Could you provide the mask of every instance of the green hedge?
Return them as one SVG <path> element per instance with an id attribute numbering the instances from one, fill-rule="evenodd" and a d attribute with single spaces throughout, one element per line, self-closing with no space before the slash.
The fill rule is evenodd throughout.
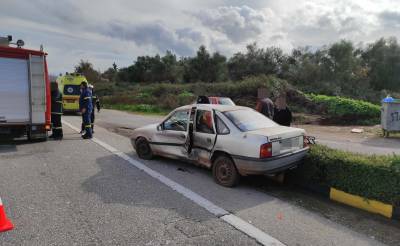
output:
<path id="1" fill-rule="evenodd" d="M 293 171 L 289 176 L 304 184 L 318 184 L 336 188 L 343 191 L 356 195 L 396 205 L 400 205 L 400 156 L 384 156 L 366 155 L 358 154 L 332 149 L 322 145 L 314 145 L 311 149 L 305 160 L 303 165 Z"/>
<path id="2" fill-rule="evenodd" d="M 315 103 L 321 105 L 325 108 L 327 114 L 331 116 L 342 117 L 359 117 L 364 119 L 367 118 L 379 118 L 381 110 L 380 111 L 380 106 L 365 101 L 339 97 L 322 95 L 308 94 L 307 96 Z"/>

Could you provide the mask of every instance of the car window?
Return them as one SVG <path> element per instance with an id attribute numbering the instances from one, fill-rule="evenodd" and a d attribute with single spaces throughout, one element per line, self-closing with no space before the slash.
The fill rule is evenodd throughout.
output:
<path id="1" fill-rule="evenodd" d="M 212 115 L 211 111 L 203 110 L 197 110 L 196 119 L 196 132 L 214 134 L 213 124 Z"/>
<path id="2" fill-rule="evenodd" d="M 225 135 L 230 133 L 230 130 L 229 129 L 223 121 L 217 116 L 216 118 L 216 122 L 217 132 L 218 134 Z"/>
<path id="3" fill-rule="evenodd" d="M 278 125 L 273 121 L 256 111 L 251 109 L 239 109 L 241 110 L 228 111 L 224 112 L 224 115 L 230 120 L 231 120 L 234 125 L 238 127 L 241 131 L 245 132 L 264 128 L 276 126 Z"/>
<path id="4" fill-rule="evenodd" d="M 182 131 L 186 131 L 187 129 L 189 115 L 189 111 L 187 110 L 183 110 L 185 111 L 177 111 L 168 118 L 163 124 L 163 129 L 165 130 Z"/>

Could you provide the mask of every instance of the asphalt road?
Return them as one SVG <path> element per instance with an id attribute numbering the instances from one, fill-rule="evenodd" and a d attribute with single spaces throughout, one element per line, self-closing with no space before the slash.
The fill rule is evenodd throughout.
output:
<path id="1" fill-rule="evenodd" d="M 195 203 L 111 153 L 93 141 L 80 140 L 79 134 L 64 125 L 65 137 L 64 141 L 51 141 L 40 143 L 28 143 L 22 140 L 0 144 L 0 193 L 8 215 L 16 226 L 15 230 L 0 235 L 0 245 L 257 245 L 256 241 L 213 215 Z M 400 245 L 400 223 L 388 220 L 379 216 L 356 210 L 304 192 L 293 187 L 282 187 L 260 177 L 245 178 L 239 187 L 232 189 L 221 187 L 214 183 L 209 171 L 182 162 L 163 159 L 144 161 L 137 158 L 129 141 L 130 128 L 134 128 L 160 120 L 160 118 L 141 116 L 110 110 L 104 110 L 98 116 L 95 137 L 134 159 L 228 211 L 287 245 Z M 65 120 L 77 127 L 80 125 L 80 116 L 65 116 Z"/>

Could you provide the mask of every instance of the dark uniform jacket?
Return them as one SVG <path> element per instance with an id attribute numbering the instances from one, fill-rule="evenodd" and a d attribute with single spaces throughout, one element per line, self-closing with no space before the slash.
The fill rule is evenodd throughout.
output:
<path id="1" fill-rule="evenodd" d="M 92 95 L 91 91 L 87 88 L 82 90 L 79 101 L 79 108 L 81 112 L 84 107 L 86 109 L 87 113 L 91 113 L 93 109 L 92 99 Z"/>
<path id="2" fill-rule="evenodd" d="M 57 114 L 61 115 L 63 112 L 62 95 L 59 91 L 58 89 L 51 92 L 51 111 L 53 114 Z"/>

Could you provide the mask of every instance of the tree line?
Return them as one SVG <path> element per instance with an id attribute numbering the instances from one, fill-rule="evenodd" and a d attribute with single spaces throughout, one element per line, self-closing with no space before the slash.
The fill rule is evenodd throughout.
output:
<path id="1" fill-rule="evenodd" d="M 82 60 L 75 68 L 76 72 L 84 73 L 90 81 L 97 81 L 101 80 L 130 83 L 154 83 L 159 82 L 182 83 L 204 82 L 211 83 L 226 81 L 238 81 L 250 76 L 265 75 L 274 75 L 287 81 L 301 90 L 306 92 L 353 97 L 370 100 L 375 100 L 380 96 L 378 92 L 394 91 L 400 91 L 400 47 L 396 38 L 382 38 L 372 43 L 364 46 L 356 45 L 350 41 L 344 40 L 318 48 L 305 47 L 293 49 L 288 55 L 279 48 L 275 47 L 260 48 L 256 43 L 249 44 L 244 52 L 237 52 L 232 57 L 228 58 L 218 52 L 210 53 L 205 46 L 200 46 L 195 56 L 191 57 L 178 57 L 168 50 L 164 55 L 146 56 L 139 56 L 133 64 L 127 67 L 118 68 L 115 63 L 103 73 L 94 70 L 90 62 Z"/>

